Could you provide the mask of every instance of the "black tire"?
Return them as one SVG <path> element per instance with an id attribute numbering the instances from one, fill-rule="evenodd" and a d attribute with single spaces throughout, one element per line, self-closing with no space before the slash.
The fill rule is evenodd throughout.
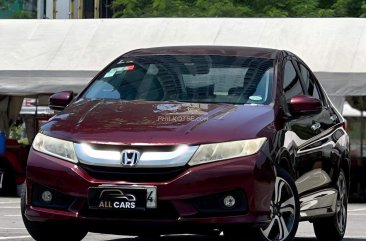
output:
<path id="1" fill-rule="evenodd" d="M 147 233 L 146 231 L 143 233 L 138 234 L 138 238 L 144 240 L 152 240 L 159 239 L 161 235 L 160 233 L 156 232 L 148 231 Z"/>
<path id="2" fill-rule="evenodd" d="M 16 191 L 15 176 L 12 170 L 9 168 L 5 166 L 0 166 L 0 196 L 14 196 L 16 195 Z M 0 160 L 0 161 L 4 161 L 2 160 Z"/>
<path id="3" fill-rule="evenodd" d="M 158 234 L 139 234 L 138 237 L 139 240 L 144 240 L 148 241 L 152 240 L 156 240 L 160 239 L 160 235 Z"/>
<path id="4" fill-rule="evenodd" d="M 337 197 L 336 212 L 333 217 L 322 218 L 314 221 L 313 223 L 314 231 L 318 240 L 325 241 L 339 241 L 343 239 L 345 233 L 347 221 L 347 216 L 348 194 L 347 181 L 343 170 L 341 168 L 339 175 L 336 185 L 338 192 Z"/>
<path id="5" fill-rule="evenodd" d="M 89 232 L 81 226 L 67 222 L 60 222 L 56 221 L 52 222 L 37 222 L 28 220 L 25 215 L 26 197 L 26 188 L 23 188 L 21 195 L 21 213 L 23 221 L 27 230 L 32 237 L 34 239 L 38 241 L 47 241 L 51 240 L 58 241 L 79 241 L 83 239 L 86 235 Z"/>
<path id="6" fill-rule="evenodd" d="M 224 239 L 228 241 L 241 241 L 243 240 L 254 241 L 258 239 L 257 234 L 256 235 L 257 230 L 249 227 L 242 226 L 240 227 L 235 227 L 225 228 L 224 231 Z"/>
<path id="7" fill-rule="evenodd" d="M 270 241 L 290 241 L 294 238 L 298 228 L 300 213 L 299 197 L 295 183 L 292 177 L 284 170 L 280 168 L 277 168 L 277 175 L 275 185 L 275 190 L 273 194 L 271 205 L 271 222 L 267 227 L 257 228 L 249 230 L 246 228 L 227 229 L 224 233 L 227 240 L 247 240 Z"/>

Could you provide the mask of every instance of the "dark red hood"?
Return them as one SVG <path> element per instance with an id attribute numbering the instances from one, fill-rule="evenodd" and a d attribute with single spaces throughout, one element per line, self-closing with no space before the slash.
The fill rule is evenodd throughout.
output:
<path id="1" fill-rule="evenodd" d="M 259 132 L 273 123 L 274 117 L 272 106 L 233 105 L 229 104 L 201 104 L 185 103 L 138 101 L 94 100 L 78 100 L 61 113 L 52 118 L 47 124 L 42 127 L 44 133 L 51 136 L 77 142 L 113 143 L 118 144 L 144 143 L 151 144 L 195 144 L 245 139 L 256 138 Z"/>

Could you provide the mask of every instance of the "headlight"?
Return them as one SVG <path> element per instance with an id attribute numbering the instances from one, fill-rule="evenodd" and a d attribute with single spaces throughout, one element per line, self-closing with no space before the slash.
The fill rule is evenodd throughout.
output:
<path id="1" fill-rule="evenodd" d="M 35 138 L 32 145 L 34 149 L 40 152 L 53 156 L 69 161 L 75 163 L 79 162 L 78 161 L 74 150 L 73 143 L 71 142 L 55 138 L 44 135 L 45 134 L 38 133 Z"/>
<path id="2" fill-rule="evenodd" d="M 190 166 L 206 163 L 224 160 L 224 159 L 228 159 L 251 155 L 257 153 L 263 144 L 266 140 L 266 138 L 259 138 L 255 139 L 238 141 L 226 142 L 222 143 L 201 145 L 196 152 L 192 158 L 189 163 Z"/>

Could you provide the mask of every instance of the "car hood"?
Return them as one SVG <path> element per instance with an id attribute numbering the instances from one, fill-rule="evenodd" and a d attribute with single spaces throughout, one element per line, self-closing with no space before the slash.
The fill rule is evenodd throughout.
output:
<path id="1" fill-rule="evenodd" d="M 54 137 L 77 142 L 103 143 L 114 144 L 153 144 L 162 145 L 210 143 L 244 139 L 251 139 L 263 135 L 259 133 L 265 129 L 272 129 L 274 115 L 272 106 L 219 104 L 208 104 L 165 102 L 139 101 L 99 100 L 90 100 L 80 99 L 69 106 L 62 112 L 52 118 L 42 128 L 43 133 Z"/>

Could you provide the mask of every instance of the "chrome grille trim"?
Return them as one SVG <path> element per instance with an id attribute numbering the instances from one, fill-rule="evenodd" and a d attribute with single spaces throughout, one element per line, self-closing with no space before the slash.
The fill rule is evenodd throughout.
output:
<path id="1" fill-rule="evenodd" d="M 169 167 L 177 167 L 186 165 L 189 161 L 198 148 L 200 146 L 189 146 L 185 145 L 177 146 L 176 150 L 170 151 L 149 151 L 141 152 L 141 156 L 139 160 L 136 165 L 132 166 L 123 166 L 121 163 L 121 151 L 111 150 L 99 150 L 95 149 L 89 145 L 84 143 L 74 143 L 75 152 L 80 162 L 84 164 L 98 166 L 114 167 L 137 168 L 146 168 Z M 129 146 L 128 149 L 133 149 L 134 146 Z"/>

